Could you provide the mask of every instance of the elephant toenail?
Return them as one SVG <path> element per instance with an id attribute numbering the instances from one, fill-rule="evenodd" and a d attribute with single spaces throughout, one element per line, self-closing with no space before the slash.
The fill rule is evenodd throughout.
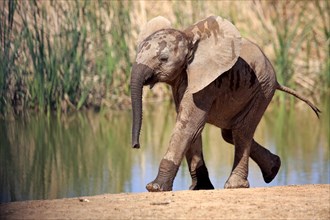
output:
<path id="1" fill-rule="evenodd" d="M 154 182 L 153 186 L 152 186 L 154 190 L 159 190 L 160 188 L 159 184 L 155 183 Z"/>

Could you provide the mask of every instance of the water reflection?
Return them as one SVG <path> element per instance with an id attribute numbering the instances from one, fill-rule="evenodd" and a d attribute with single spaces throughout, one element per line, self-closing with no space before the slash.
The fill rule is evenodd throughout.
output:
<path id="1" fill-rule="evenodd" d="M 157 104 L 145 107 L 141 139 L 141 150 L 130 149 L 130 136 L 131 112 L 124 112 L 78 113 L 62 119 L 55 116 L 48 118 L 41 115 L 32 115 L 28 118 L 16 120 L 6 120 L 0 122 L 0 202 L 34 199 L 48 199 L 108 193 L 133 192 L 145 192 L 145 184 L 156 176 L 159 163 L 166 150 L 167 146 L 175 120 L 174 108 L 170 103 Z M 322 107 L 323 112 L 320 121 L 307 106 L 291 111 L 284 110 L 284 105 L 279 108 L 274 104 L 264 117 L 255 135 L 256 140 L 280 156 L 282 160 L 282 166 L 278 175 L 273 182 L 268 185 L 264 183 L 258 167 L 251 160 L 249 178 L 251 187 L 274 185 L 320 183 L 329 183 L 329 98 Z M 203 133 L 204 154 L 212 182 L 216 188 L 222 188 L 230 172 L 233 159 L 233 147 L 222 140 L 219 129 L 207 125 Z M 179 171 L 174 184 L 174 190 L 180 190 L 187 189 L 191 183 L 187 165 L 184 161 Z"/>

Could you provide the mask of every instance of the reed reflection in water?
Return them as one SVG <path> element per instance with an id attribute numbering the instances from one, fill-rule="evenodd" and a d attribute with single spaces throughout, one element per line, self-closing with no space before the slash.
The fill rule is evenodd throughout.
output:
<path id="1" fill-rule="evenodd" d="M 145 107 L 141 137 L 141 150 L 131 149 L 131 112 L 127 111 L 120 112 L 78 113 L 62 118 L 54 116 L 48 118 L 43 115 L 31 115 L 25 119 L 5 120 L 0 122 L 0 202 L 36 199 L 49 199 L 101 194 L 106 193 L 137 192 L 144 192 L 146 184 L 156 176 L 159 163 L 166 150 L 175 121 L 174 107 L 169 103 L 159 103 Z M 329 98 L 321 108 L 323 112 L 319 121 L 312 111 L 306 106 L 289 111 L 282 105 L 277 106 L 273 104 L 262 119 L 254 138 L 261 144 L 280 156 L 282 160 L 282 166 L 278 175 L 271 184 L 264 184 L 260 170 L 252 160 L 250 162 L 249 179 L 251 187 L 296 184 L 329 183 L 329 168 L 330 164 L 329 151 Z M 203 131 L 204 155 L 210 174 L 211 180 L 216 188 L 222 188 L 231 171 L 234 153 L 234 148 L 222 140 L 220 130 L 208 124 Z M 184 160 L 174 183 L 174 190 L 184 190 L 189 188 L 190 178 L 187 165 Z"/>

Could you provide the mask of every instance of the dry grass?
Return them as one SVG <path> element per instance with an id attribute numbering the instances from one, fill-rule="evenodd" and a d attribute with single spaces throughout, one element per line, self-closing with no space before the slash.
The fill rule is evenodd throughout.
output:
<path id="1" fill-rule="evenodd" d="M 1 68 L 2 76 L 0 82 L 0 109 L 2 114 L 13 108 L 20 113 L 29 108 L 47 112 L 56 109 L 60 112 L 94 106 L 116 107 L 129 104 L 129 75 L 131 64 L 135 59 L 136 38 L 142 26 L 154 16 L 162 15 L 170 19 L 175 27 L 181 29 L 212 14 L 219 15 L 232 21 L 238 28 L 243 36 L 248 38 L 260 45 L 275 66 L 279 81 L 316 98 L 323 93 L 329 93 L 330 81 L 330 23 L 330 1 L 100 1 L 13 1 L 7 0 L 0 3 L 1 26 L 0 30 L 1 40 Z M 157 87 L 153 94 L 162 97 L 168 93 L 167 87 Z"/>

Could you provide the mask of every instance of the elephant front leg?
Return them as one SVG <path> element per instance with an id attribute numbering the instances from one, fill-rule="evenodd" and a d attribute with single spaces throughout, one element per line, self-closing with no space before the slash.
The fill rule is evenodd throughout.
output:
<path id="1" fill-rule="evenodd" d="M 170 191 L 172 190 L 173 182 L 177 172 L 179 168 L 179 165 L 174 163 L 172 160 L 170 160 L 163 158 L 160 164 L 158 174 L 155 180 L 146 185 L 146 189 L 150 192 Z"/>
<path id="2" fill-rule="evenodd" d="M 172 135 L 168 150 L 167 151 L 160 163 L 158 173 L 156 179 L 148 184 L 147 184 L 146 188 L 149 192 L 172 191 L 173 182 L 178 170 L 182 160 L 184 154 L 189 145 L 191 140 L 188 140 L 187 137 L 188 134 L 185 133 L 183 129 L 181 120 L 177 120 L 174 131 Z"/>
<path id="3" fill-rule="evenodd" d="M 224 188 L 249 188 L 249 183 L 247 179 L 248 175 L 248 165 L 251 145 L 252 143 L 252 136 L 250 137 L 246 137 L 244 132 L 238 131 L 234 131 L 233 129 L 233 136 L 235 148 L 235 155 L 233 167 L 232 171 L 230 176 L 226 182 Z"/>
<path id="4" fill-rule="evenodd" d="M 189 93 L 185 93 L 180 104 L 176 123 L 171 138 L 168 149 L 160 164 L 158 174 L 155 180 L 150 183 L 146 186 L 147 190 L 152 192 L 163 191 L 172 191 L 173 182 L 179 167 L 184 156 L 191 146 L 199 137 L 201 132 L 204 127 L 208 111 L 212 104 L 213 100 L 210 99 L 206 100 L 199 96 L 203 93 L 193 95 Z"/>
<path id="5" fill-rule="evenodd" d="M 202 149 L 202 138 L 200 134 L 199 136 L 196 140 L 187 151 L 186 154 L 186 159 L 188 164 L 189 170 L 192 180 L 192 184 L 189 189 L 192 190 L 210 189 L 214 189 L 214 187 L 211 182 L 209 178 L 208 170 L 207 169 L 204 161 Z"/>

